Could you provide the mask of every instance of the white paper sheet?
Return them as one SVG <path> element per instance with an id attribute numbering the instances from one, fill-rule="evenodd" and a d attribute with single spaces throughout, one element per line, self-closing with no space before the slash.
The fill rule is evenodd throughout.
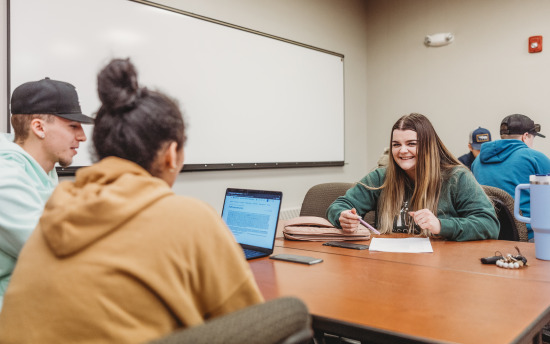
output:
<path id="1" fill-rule="evenodd" d="M 373 238 L 369 246 L 370 251 L 392 252 L 409 253 L 420 253 L 433 252 L 433 250 L 429 238 Z"/>

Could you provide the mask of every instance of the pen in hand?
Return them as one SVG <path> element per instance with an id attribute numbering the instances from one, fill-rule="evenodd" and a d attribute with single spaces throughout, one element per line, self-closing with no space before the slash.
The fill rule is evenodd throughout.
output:
<path id="1" fill-rule="evenodd" d="M 378 231 L 372 226 L 365 221 L 358 215 L 357 214 L 358 219 L 360 222 L 362 224 L 374 233 L 379 235 L 382 234 Z"/>

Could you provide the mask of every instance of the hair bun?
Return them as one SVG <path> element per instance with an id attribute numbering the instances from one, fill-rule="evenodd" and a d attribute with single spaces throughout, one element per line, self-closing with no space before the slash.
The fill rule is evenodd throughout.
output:
<path id="1" fill-rule="evenodd" d="M 98 75 L 97 80 L 98 95 L 104 107 L 116 111 L 135 107 L 135 101 L 139 98 L 141 92 L 137 80 L 137 72 L 133 64 L 128 59 L 113 59 L 107 66 L 102 69 Z"/>

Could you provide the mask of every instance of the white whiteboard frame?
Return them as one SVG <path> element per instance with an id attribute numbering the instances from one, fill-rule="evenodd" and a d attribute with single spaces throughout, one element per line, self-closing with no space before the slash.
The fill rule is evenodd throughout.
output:
<path id="1" fill-rule="evenodd" d="M 138 70 L 140 84 L 161 91 L 178 100 L 185 113 L 188 138 L 184 171 L 323 166 L 344 166 L 344 55 L 336 53 L 144 0 L 8 0 L 8 100 L 14 87 L 24 82 L 48 77 L 69 82 L 77 87 L 83 112 L 91 115 L 99 106 L 95 86 L 97 72 L 113 57 L 130 57 Z M 79 151 L 71 167 L 57 171 L 71 174 L 78 168 L 92 163 L 89 140 Z M 28 4 L 32 11 L 26 11 L 22 3 Z M 91 138 L 91 126 L 87 126 L 87 135 Z"/>

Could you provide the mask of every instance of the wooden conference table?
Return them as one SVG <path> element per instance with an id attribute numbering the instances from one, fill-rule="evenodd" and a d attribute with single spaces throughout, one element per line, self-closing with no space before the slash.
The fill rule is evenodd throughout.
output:
<path id="1" fill-rule="evenodd" d="M 431 241 L 434 253 L 387 253 L 322 246 L 322 242 L 298 242 L 277 238 L 274 254 L 285 253 L 321 257 L 324 262 L 310 266 L 265 258 L 249 261 L 263 295 L 267 300 L 283 296 L 296 296 L 304 301 L 313 317 L 313 326 L 316 333 L 329 333 L 370 343 L 541 343 L 540 330 L 550 319 L 550 261 L 536 260 L 534 244 L 530 243 L 493 240 L 466 242 Z M 496 252 L 518 254 L 514 246 L 518 246 L 522 253 L 528 260 L 528 266 L 515 271 L 479 263 L 481 257 L 493 256 Z M 370 241 L 357 241 L 366 244 Z"/>

